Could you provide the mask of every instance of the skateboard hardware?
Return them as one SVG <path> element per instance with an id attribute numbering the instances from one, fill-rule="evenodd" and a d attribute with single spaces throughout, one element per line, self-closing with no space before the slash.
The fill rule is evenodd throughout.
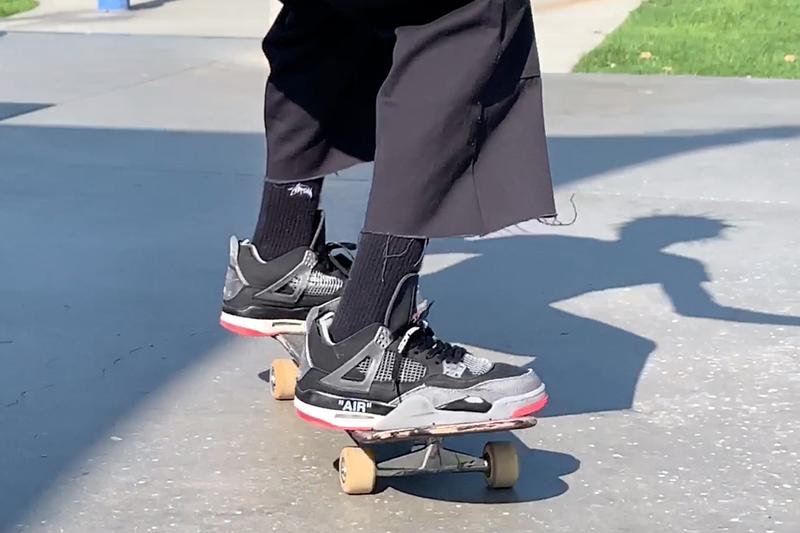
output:
<path id="1" fill-rule="evenodd" d="M 476 457 L 444 447 L 443 442 L 437 438 L 432 438 L 425 444 L 414 445 L 411 452 L 377 463 L 377 477 L 384 477 L 407 476 L 428 473 L 437 473 L 488 472 L 488 464 L 485 459 Z"/>
<path id="2" fill-rule="evenodd" d="M 294 398 L 294 392 L 298 374 L 298 365 L 305 343 L 305 335 L 301 334 L 281 334 L 274 337 L 289 354 L 290 359 L 280 358 L 273 361 L 270 369 L 269 378 L 270 391 L 273 397 L 278 400 L 290 400 Z"/>

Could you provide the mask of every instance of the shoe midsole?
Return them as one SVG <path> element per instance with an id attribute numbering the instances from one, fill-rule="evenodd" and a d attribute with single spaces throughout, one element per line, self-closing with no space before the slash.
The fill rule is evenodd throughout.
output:
<path id="1" fill-rule="evenodd" d="M 304 334 L 306 330 L 306 324 L 305 320 L 286 319 L 259 319 L 237 316 L 223 311 L 220 316 L 220 320 L 224 325 L 228 324 L 237 328 L 268 336 L 283 334 Z"/>
<path id="2" fill-rule="evenodd" d="M 468 411 L 438 410 L 425 396 L 415 395 L 405 399 L 393 410 L 385 415 L 363 412 L 359 412 L 365 400 L 342 398 L 343 402 L 348 402 L 349 411 L 325 408 L 307 403 L 295 396 L 294 407 L 303 415 L 327 425 L 344 429 L 377 430 L 416 428 L 439 425 L 502 420 L 513 418 L 515 412 L 526 406 L 533 405 L 546 399 L 545 387 L 543 383 L 537 390 L 496 400 L 489 411 L 484 413 Z"/>
<path id="3" fill-rule="evenodd" d="M 245 318 L 278 320 L 278 319 L 301 320 L 305 320 L 312 306 L 286 307 L 273 305 L 269 305 L 265 303 L 242 305 L 235 305 L 235 301 L 223 301 L 222 311 L 233 315 Z"/>

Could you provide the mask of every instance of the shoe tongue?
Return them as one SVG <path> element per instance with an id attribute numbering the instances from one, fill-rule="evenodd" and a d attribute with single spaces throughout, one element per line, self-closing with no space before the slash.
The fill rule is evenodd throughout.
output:
<path id="1" fill-rule="evenodd" d="M 413 316 L 416 310 L 416 299 L 418 280 L 418 274 L 410 274 L 401 280 L 396 289 L 386 314 L 384 325 L 395 335 L 404 328 L 411 324 Z"/>

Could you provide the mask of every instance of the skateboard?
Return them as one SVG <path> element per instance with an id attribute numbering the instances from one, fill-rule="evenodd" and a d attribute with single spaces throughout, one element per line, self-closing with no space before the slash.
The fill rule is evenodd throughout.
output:
<path id="1" fill-rule="evenodd" d="M 512 431 L 534 427 L 537 422 L 536 417 L 524 417 L 515 419 L 400 429 L 365 431 L 345 431 L 355 445 L 342 448 L 338 462 L 338 470 L 341 489 L 344 493 L 353 495 L 373 493 L 378 477 L 390 477 L 445 473 L 484 473 L 487 486 L 492 489 L 508 489 L 515 485 L 519 477 L 519 465 L 517 451 L 512 443 L 503 441 L 492 441 L 485 444 L 482 455 L 478 457 L 445 447 L 444 438 L 463 435 Z M 270 388 L 273 398 L 280 400 L 293 399 L 298 372 L 298 362 L 304 348 L 305 338 L 299 334 L 275 336 L 291 358 L 274 360 L 270 370 Z M 409 443 L 411 450 L 378 462 L 375 447 L 393 443 Z"/>

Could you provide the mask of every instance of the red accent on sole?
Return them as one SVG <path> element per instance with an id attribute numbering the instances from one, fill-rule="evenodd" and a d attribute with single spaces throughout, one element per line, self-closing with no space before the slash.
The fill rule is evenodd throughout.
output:
<path id="1" fill-rule="evenodd" d="M 307 414 L 296 408 L 295 409 L 297 416 L 306 422 L 316 426 L 327 430 L 346 431 L 372 431 L 372 428 L 353 428 L 334 425 L 326 421 L 319 419 Z"/>
<path id="2" fill-rule="evenodd" d="M 221 319 L 220 320 L 220 325 L 227 330 L 231 332 L 241 336 L 252 337 L 272 337 L 276 335 L 268 334 L 228 323 Z"/>
<path id="3" fill-rule="evenodd" d="M 536 402 L 532 404 L 522 407 L 514 411 L 511 418 L 520 418 L 529 416 L 543 409 L 549 400 L 549 396 L 545 395 L 545 396 Z"/>

